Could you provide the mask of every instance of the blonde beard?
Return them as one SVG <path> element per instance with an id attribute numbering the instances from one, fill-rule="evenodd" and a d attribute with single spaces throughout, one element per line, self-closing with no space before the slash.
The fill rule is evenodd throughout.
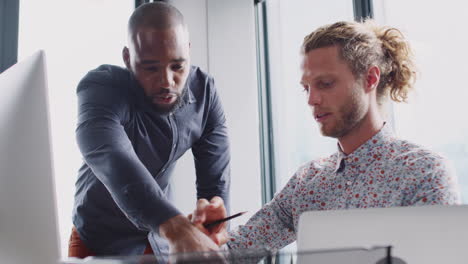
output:
<path id="1" fill-rule="evenodd" d="M 364 118 L 367 108 L 364 102 L 363 97 L 364 92 L 363 87 L 356 83 L 353 87 L 349 100 L 342 106 L 338 110 L 338 116 L 334 124 L 330 124 L 333 126 L 328 129 L 324 126 L 320 128 L 322 135 L 329 137 L 336 138 L 340 138 L 344 136 L 354 129 Z"/>

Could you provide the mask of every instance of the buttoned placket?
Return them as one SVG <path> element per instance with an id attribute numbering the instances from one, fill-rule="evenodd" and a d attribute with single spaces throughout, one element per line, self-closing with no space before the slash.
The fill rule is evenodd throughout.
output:
<path id="1" fill-rule="evenodd" d="M 335 171 L 335 173 L 344 179 L 344 184 L 345 190 L 349 188 L 353 183 L 347 176 L 345 172 L 346 172 L 346 168 L 348 167 L 346 164 L 346 158 L 339 158 L 339 160 L 337 163 L 337 167 Z"/>
<path id="2" fill-rule="evenodd" d="M 177 149 L 178 139 L 178 130 L 176 121 L 175 116 L 173 113 L 169 113 L 167 117 L 172 131 L 172 144 L 170 154 L 168 159 L 161 169 L 157 176 L 158 177 L 165 172 L 169 164 L 171 164 L 174 158 Z"/>
<path id="3" fill-rule="evenodd" d="M 346 186 L 345 190 L 346 194 L 345 207 L 347 209 L 349 208 L 352 201 L 354 199 L 354 195 L 353 191 L 355 186 L 355 182 L 358 176 L 355 172 L 355 168 L 353 168 L 352 163 L 351 157 L 347 157 L 343 159 L 345 164 L 347 164 L 344 166 L 348 168 L 347 169 L 346 171 L 348 175 L 347 174 L 346 181 Z"/>
<path id="4" fill-rule="evenodd" d="M 340 201 L 341 206 L 347 209 L 350 205 L 353 199 L 353 189 L 358 175 L 354 173 L 355 168 L 352 168 L 352 157 L 341 155 L 338 158 L 336 167 L 335 172 L 339 178 L 341 178 L 342 183 L 344 190 L 344 195 L 341 196 Z M 356 168 L 358 167 L 360 166 L 356 166 Z"/>
<path id="5" fill-rule="evenodd" d="M 337 186 L 341 185 L 343 189 L 342 188 L 342 192 L 346 193 L 346 190 L 348 187 L 346 183 L 346 179 L 345 174 L 346 165 L 344 161 L 344 157 L 340 154 L 337 158 L 337 160 L 334 172 L 338 181 Z M 345 207 L 346 203 L 346 195 L 340 195 L 338 200 L 337 201 L 337 206 L 340 207 Z"/>
<path id="6" fill-rule="evenodd" d="M 176 119 L 174 114 L 172 113 L 170 113 L 168 118 L 171 126 L 173 139 L 172 142 L 171 152 L 169 157 L 169 161 L 172 161 L 174 157 L 177 148 L 178 140 L 178 129 Z"/>
<path id="7" fill-rule="evenodd" d="M 186 108 L 186 104 L 191 104 L 195 102 L 196 102 L 196 100 L 191 91 L 189 83 L 187 81 L 186 86 L 187 92 L 186 96 L 187 96 L 185 103 L 173 112 L 169 113 L 167 116 L 168 121 L 170 125 L 172 132 L 172 144 L 169 157 L 167 161 L 163 166 L 158 174 L 158 176 L 159 176 L 165 172 L 169 164 L 171 164 L 177 151 L 177 149 L 179 142 L 179 133 L 177 123 L 176 114 L 174 114 L 178 111 L 181 111 L 185 106 Z"/>

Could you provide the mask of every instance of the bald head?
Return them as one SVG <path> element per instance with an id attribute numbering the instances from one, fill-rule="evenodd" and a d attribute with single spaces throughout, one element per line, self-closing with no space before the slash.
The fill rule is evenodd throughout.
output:
<path id="1" fill-rule="evenodd" d="M 154 2 L 150 3 L 147 3 L 140 6 L 136 9 L 131 16 L 128 23 L 128 33 L 131 38 L 141 29 L 149 29 L 164 30 L 181 26 L 186 30 L 186 25 L 183 16 L 178 9 L 171 5 L 163 2 Z"/>
<path id="2" fill-rule="evenodd" d="M 155 110 L 162 112 L 170 112 L 177 108 L 182 102 L 181 98 L 184 96 L 186 90 L 185 86 L 190 70 L 190 43 L 187 29 L 182 14 L 174 7 L 168 4 L 160 2 L 153 2 L 138 7 L 133 13 L 129 20 L 128 27 L 128 47 L 124 47 L 122 53 L 123 59 L 127 68 L 137 80 L 148 99 L 152 102 Z"/>

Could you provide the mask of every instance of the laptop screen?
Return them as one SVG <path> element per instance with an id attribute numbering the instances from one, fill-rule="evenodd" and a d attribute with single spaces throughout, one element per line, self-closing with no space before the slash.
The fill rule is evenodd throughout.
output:
<path id="1" fill-rule="evenodd" d="M 327 211 L 312 211 L 303 213 L 300 218 L 298 230 L 298 251 L 321 249 L 356 247 L 370 247 L 378 245 L 392 245 L 392 255 L 400 258 L 409 263 L 422 263 L 426 264 L 435 263 L 465 263 L 468 258 L 468 250 L 466 250 L 468 243 L 468 204 L 458 206 L 430 206 L 358 209 Z"/>

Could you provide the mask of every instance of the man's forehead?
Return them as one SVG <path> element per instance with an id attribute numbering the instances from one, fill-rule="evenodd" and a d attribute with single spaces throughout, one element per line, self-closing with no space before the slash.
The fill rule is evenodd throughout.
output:
<path id="1" fill-rule="evenodd" d="M 318 64 L 332 62 L 337 62 L 339 58 L 339 50 L 337 46 L 326 46 L 328 47 L 324 47 L 313 49 L 304 54 L 304 59 L 310 64 Z"/>
<path id="2" fill-rule="evenodd" d="M 340 59 L 338 55 L 339 55 L 338 50 L 335 46 L 329 46 L 331 47 L 320 48 L 309 51 L 302 56 L 301 66 L 301 70 L 306 74 L 316 74 L 324 72 L 333 72 L 347 64 Z"/>
<path id="3" fill-rule="evenodd" d="M 141 45 L 141 43 L 148 42 L 166 42 L 175 41 L 179 42 L 184 43 L 189 41 L 188 32 L 185 27 L 181 25 L 179 26 L 171 27 L 162 29 L 153 27 L 140 27 L 133 32 L 129 37 L 130 42 L 135 42 L 132 44 L 137 44 Z"/>
<path id="4" fill-rule="evenodd" d="M 137 32 L 129 44 L 131 48 L 138 52 L 152 52 L 158 50 L 175 50 L 173 51 L 184 49 L 189 46 L 189 42 L 186 36 L 184 36 L 181 32 L 164 30 L 165 31 L 157 30 L 142 30 Z"/>

